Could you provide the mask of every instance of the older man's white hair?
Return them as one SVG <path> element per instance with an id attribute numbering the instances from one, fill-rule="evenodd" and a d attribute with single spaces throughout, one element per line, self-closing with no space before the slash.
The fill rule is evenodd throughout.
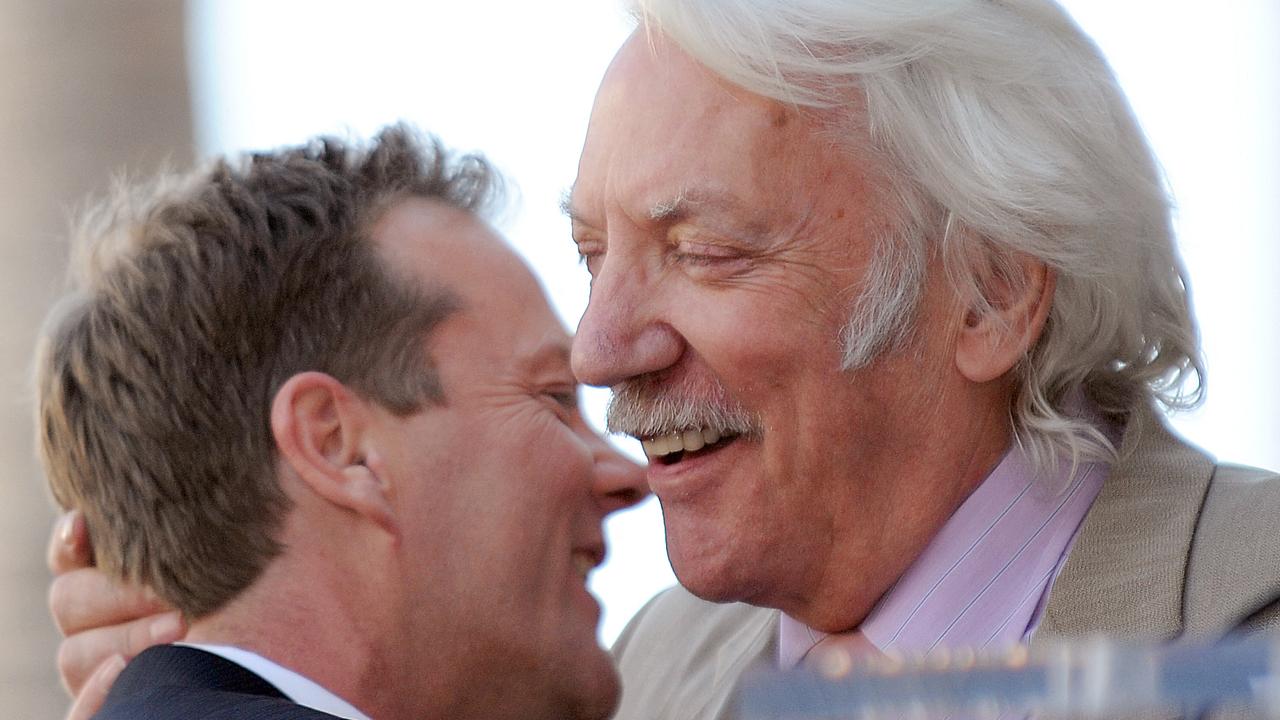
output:
<path id="1" fill-rule="evenodd" d="M 850 151 L 875 154 L 890 170 L 885 200 L 899 215 L 894 237 L 883 238 L 843 337 L 846 367 L 855 368 L 909 343 L 926 257 L 936 252 L 953 282 L 973 299 L 975 312 L 990 311 L 981 280 L 995 273 L 1017 279 L 1016 258 L 1030 254 L 1057 271 L 1057 285 L 1044 335 L 1021 364 L 1012 420 L 1015 436 L 1041 469 L 1060 461 L 1114 456 L 1115 449 L 1095 428 L 1066 409 L 1071 398 L 1082 391 L 1105 412 L 1119 414 L 1156 399 L 1172 409 L 1195 405 L 1203 396 L 1203 368 L 1188 301 L 1185 271 L 1173 246 L 1168 193 L 1155 161 L 1113 74 L 1096 47 L 1059 6 L 1047 0 L 638 0 L 633 9 L 649 29 L 663 33 L 713 71 L 754 93 L 794 105 L 824 110 L 838 139 L 871 138 L 871 147 L 849 147 Z"/>

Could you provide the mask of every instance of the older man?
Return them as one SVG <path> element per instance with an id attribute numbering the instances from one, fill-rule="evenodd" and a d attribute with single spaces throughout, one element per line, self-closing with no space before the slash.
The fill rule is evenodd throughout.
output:
<path id="1" fill-rule="evenodd" d="M 818 645 L 922 651 L 958 645 L 998 648 L 1068 633 L 1160 638 L 1280 624 L 1279 480 L 1273 475 L 1221 465 L 1167 433 L 1155 406 L 1186 407 L 1199 399 L 1202 371 L 1180 263 L 1173 248 L 1166 191 L 1130 111 L 1099 51 L 1050 0 L 941 2 L 640 0 L 641 27 L 618 53 L 600 88 L 568 210 L 577 246 L 592 275 L 592 298 L 575 337 L 573 367 L 580 381 L 614 388 L 609 428 L 641 438 L 650 459 L 647 481 L 662 503 L 670 558 L 682 586 L 658 597 L 633 621 L 616 648 L 625 682 L 621 718 L 723 718 L 733 680 L 752 662 L 797 664 Z"/>
<path id="2" fill-rule="evenodd" d="M 1164 189 L 1128 107 L 1096 49 L 1053 2 L 768 2 L 751 4 L 652 0 L 639 3 L 643 26 L 620 51 L 600 89 L 570 206 L 576 242 L 593 276 L 592 299 L 575 339 L 574 370 L 583 381 L 615 388 L 610 427 L 645 440 L 650 486 L 663 504 L 671 561 L 683 586 L 656 599 L 618 643 L 625 690 L 621 717 L 718 717 L 737 673 L 760 659 L 794 665 L 819 643 L 925 651 L 941 645 L 1002 646 L 1055 635 L 1094 632 L 1161 638 L 1276 623 L 1280 577 L 1271 518 L 1280 504 L 1276 477 L 1221 466 L 1167 434 L 1153 406 L 1183 407 L 1198 398 L 1199 361 Z"/>
<path id="3" fill-rule="evenodd" d="M 658 597 L 634 621 L 616 646 L 624 682 L 621 718 L 723 718 L 735 679 L 752 662 L 797 664 L 817 645 L 921 651 L 944 645 L 1004 646 L 1095 632 L 1155 638 L 1273 626 L 1280 615 L 1280 555 L 1272 519 L 1280 508 L 1280 484 L 1273 475 L 1221 465 L 1168 434 L 1158 412 L 1198 402 L 1202 370 L 1180 262 L 1173 247 L 1166 190 L 1123 96 L 1097 49 L 1050 0 L 891 2 L 864 0 L 640 0 L 641 26 L 619 53 L 600 89 L 568 211 L 594 287 L 574 345 L 573 368 L 581 380 L 615 389 L 609 425 L 641 439 L 651 460 L 647 478 L 664 506 L 669 554 L 682 586 Z"/>
<path id="4" fill-rule="evenodd" d="M 104 208 L 86 231 L 86 264 L 79 288 L 53 317 L 39 366 L 41 447 L 56 498 L 84 513 L 99 565 L 110 577 L 143 583 L 191 622 L 183 645 L 153 647 L 125 667 L 98 717 L 607 718 L 618 701 L 617 674 L 594 634 L 599 610 L 583 583 L 605 553 L 601 519 L 643 496 L 639 471 L 584 425 L 568 361 L 569 341 L 531 274 L 479 215 L 495 193 L 497 177 L 478 157 L 452 158 L 437 145 L 420 146 L 406 129 L 394 127 L 365 149 L 326 140 L 213 167 Z"/>

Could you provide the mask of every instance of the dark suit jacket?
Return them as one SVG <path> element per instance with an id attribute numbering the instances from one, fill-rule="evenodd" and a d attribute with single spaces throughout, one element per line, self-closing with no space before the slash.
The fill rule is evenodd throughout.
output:
<path id="1" fill-rule="evenodd" d="M 195 648 L 167 645 L 147 649 L 128 664 L 113 686 L 101 710 L 94 716 L 95 720 L 251 720 L 331 720 L 334 716 L 295 704 L 262 678 L 237 664 L 218 656 Z"/>

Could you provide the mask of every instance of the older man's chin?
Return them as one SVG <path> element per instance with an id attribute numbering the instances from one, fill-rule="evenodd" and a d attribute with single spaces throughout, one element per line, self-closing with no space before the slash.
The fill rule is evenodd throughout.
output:
<path id="1" fill-rule="evenodd" d="M 733 532 L 717 532 L 714 522 L 688 511 L 680 504 L 663 504 L 663 509 L 668 557 L 677 580 L 690 593 L 711 603 L 761 601 L 760 563 L 744 559 L 742 544 L 732 542 Z"/>

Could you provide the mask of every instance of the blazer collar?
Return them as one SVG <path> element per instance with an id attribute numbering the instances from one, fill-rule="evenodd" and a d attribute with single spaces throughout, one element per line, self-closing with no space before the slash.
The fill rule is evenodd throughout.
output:
<path id="1" fill-rule="evenodd" d="M 736 716 L 732 701 L 738 684 L 747 670 L 754 666 L 770 666 L 776 661 L 778 628 L 781 614 L 778 610 L 761 608 L 722 646 L 717 650 L 715 660 L 715 678 L 712 686 L 713 690 L 703 711 L 689 714 L 688 717 L 701 717 L 728 720 Z"/>
<path id="2" fill-rule="evenodd" d="M 1172 639 L 1183 629 L 1183 588 L 1192 537 L 1214 468 L 1212 459 L 1174 437 L 1152 407 L 1142 405 L 1129 414 L 1118 460 L 1085 519 L 1070 555 L 1052 589 L 1043 620 L 1032 642 L 1100 633 L 1119 638 Z"/>
<path id="3" fill-rule="evenodd" d="M 254 673 L 228 660 L 196 648 L 168 645 L 161 645 L 146 650 L 131 661 L 112 688 L 112 694 L 136 692 L 148 686 L 169 685 L 287 699 L 277 688 Z"/>

